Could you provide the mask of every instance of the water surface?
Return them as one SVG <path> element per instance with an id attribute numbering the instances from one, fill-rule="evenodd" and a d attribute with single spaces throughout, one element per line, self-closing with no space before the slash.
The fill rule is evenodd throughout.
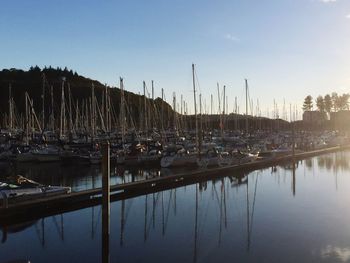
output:
<path id="1" fill-rule="evenodd" d="M 121 201 L 111 203 L 110 257 L 112 262 L 350 262 L 350 175 L 349 168 L 350 152 L 340 152 L 308 159 L 296 164 L 294 170 L 292 164 L 251 172 L 240 182 L 234 178 L 234 172 L 228 177 Z M 101 262 L 102 256 L 101 205 L 89 208 L 45 218 L 15 226 L 4 227 L 0 252 L 0 263 L 17 259 L 26 259 L 32 262 Z M 74 167 L 55 164 L 37 166 L 23 165 L 16 167 L 16 172 L 41 182 L 72 186 L 75 191 L 101 186 L 101 176 L 99 167 L 84 166 Z M 112 183 L 144 179 L 148 177 L 160 176 L 161 172 L 155 169 L 150 170 L 113 168 L 112 175 Z"/>

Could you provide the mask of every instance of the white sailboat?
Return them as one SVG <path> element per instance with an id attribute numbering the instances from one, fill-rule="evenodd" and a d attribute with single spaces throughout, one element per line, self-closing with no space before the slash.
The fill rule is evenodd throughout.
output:
<path id="1" fill-rule="evenodd" d="M 191 153 L 182 147 L 173 147 L 173 148 L 165 150 L 164 155 L 161 159 L 160 163 L 162 168 L 177 167 L 185 167 L 192 166 L 196 165 L 197 157 L 195 153 Z"/>

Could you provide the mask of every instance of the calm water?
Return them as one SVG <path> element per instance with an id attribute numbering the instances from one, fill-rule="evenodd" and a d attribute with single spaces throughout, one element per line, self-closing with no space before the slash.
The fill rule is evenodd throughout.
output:
<path id="1" fill-rule="evenodd" d="M 294 173 L 292 165 L 272 168 L 251 172 L 240 184 L 232 177 L 225 178 L 117 202 L 111 203 L 111 225 L 110 248 L 111 262 L 350 262 L 350 151 L 320 156 L 299 162 Z M 102 262 L 101 206 L 97 206 L 3 229 L 2 243 L 0 245 L 0 263 L 17 259 L 26 259 L 32 262 Z M 70 167 L 50 164 L 37 166 L 17 166 L 17 172 L 41 182 L 71 185 L 75 191 L 100 186 L 100 172 L 98 167 Z M 156 170 L 147 171 L 112 169 L 112 183 L 124 181 L 141 180 L 147 177 L 159 176 L 160 172 Z"/>

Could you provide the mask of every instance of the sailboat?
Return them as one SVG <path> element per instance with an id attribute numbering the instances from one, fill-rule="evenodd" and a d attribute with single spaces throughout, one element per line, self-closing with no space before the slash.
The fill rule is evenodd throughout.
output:
<path id="1" fill-rule="evenodd" d="M 33 153 L 33 148 L 30 146 L 18 146 L 20 147 L 16 147 L 15 151 L 14 149 L 13 159 L 17 162 L 31 162 L 36 160 L 36 159 Z"/>
<path id="2" fill-rule="evenodd" d="M 44 145 L 46 146 L 42 146 L 34 151 L 33 150 L 33 155 L 36 161 L 41 162 L 47 162 L 60 161 L 60 148 L 54 145 Z"/>
<path id="3" fill-rule="evenodd" d="M 200 158 L 197 158 L 197 163 L 198 167 L 203 168 L 205 168 L 217 166 L 219 165 L 220 158 L 220 154 L 216 148 L 210 148 L 212 149 L 208 149 L 204 154 L 204 155 L 201 154 Z"/>
<path id="4" fill-rule="evenodd" d="M 193 166 L 197 165 L 197 157 L 195 153 L 189 151 L 182 146 L 174 145 L 174 146 L 166 148 L 163 156 L 160 163 L 162 168 L 175 167 L 182 167 Z M 194 64 L 192 64 L 192 73 L 193 81 L 194 99 L 195 115 L 196 127 L 196 146 L 197 154 L 200 158 L 200 144 L 198 138 L 198 124 L 196 106 L 196 98 L 194 69 Z"/>
<path id="5" fill-rule="evenodd" d="M 167 147 L 163 153 L 163 156 L 160 163 L 162 168 L 177 167 L 182 167 L 195 166 L 196 164 L 197 158 L 195 154 L 196 153 L 191 153 L 187 150 L 181 146 L 177 145 L 171 147 Z"/>

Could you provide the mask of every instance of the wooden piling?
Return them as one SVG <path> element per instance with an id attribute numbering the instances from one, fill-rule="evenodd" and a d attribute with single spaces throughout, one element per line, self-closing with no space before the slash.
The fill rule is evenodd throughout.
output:
<path id="1" fill-rule="evenodd" d="M 1 192 L 1 193 L 3 200 L 3 208 L 8 208 L 8 202 L 7 195 L 3 192 Z"/>
<path id="2" fill-rule="evenodd" d="M 110 263 L 109 243 L 110 233 L 110 146 L 109 142 L 102 145 L 102 262 L 106 263 Z"/>

